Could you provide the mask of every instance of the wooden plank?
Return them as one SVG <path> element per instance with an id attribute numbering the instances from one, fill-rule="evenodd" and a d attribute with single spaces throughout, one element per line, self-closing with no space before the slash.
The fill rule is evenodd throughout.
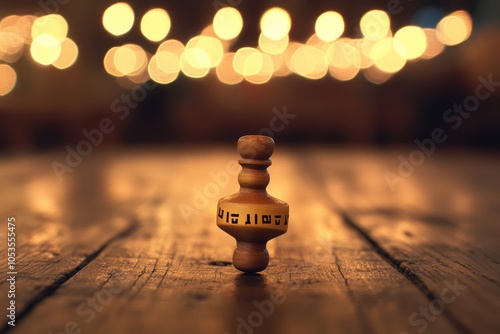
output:
<path id="1" fill-rule="evenodd" d="M 215 208 L 218 197 L 232 193 L 238 189 L 234 175 L 229 185 L 219 187 L 217 196 L 211 196 L 187 222 L 179 209 L 181 204 L 192 203 L 197 189 L 204 189 L 235 157 L 232 150 L 206 150 L 125 155 L 110 163 L 109 169 L 119 168 L 125 174 L 134 173 L 147 184 L 162 184 L 138 213 L 139 228 L 132 236 L 111 245 L 34 311 L 16 330 L 20 332 L 34 331 L 60 333 L 66 327 L 94 333 L 121 332 L 125 333 L 148 332 L 189 333 L 200 331 L 204 333 L 305 333 L 347 332 L 352 333 L 379 333 L 398 332 L 408 327 L 408 317 L 425 299 L 418 289 L 379 256 L 367 242 L 345 224 L 320 197 L 325 195 L 310 185 L 312 176 L 297 167 L 293 152 L 278 152 L 274 158 L 275 165 L 270 168 L 271 178 L 269 193 L 288 202 L 291 208 L 290 228 L 287 234 L 269 243 L 271 265 L 260 275 L 242 275 L 229 265 L 235 241 L 215 226 Z M 435 321 L 430 332 L 454 332 L 448 322 L 441 318 Z M 113 185 L 115 173 L 110 173 L 108 181 Z M 267 310 L 259 309 L 264 304 Z"/>
<path id="2" fill-rule="evenodd" d="M 40 156 L 38 157 L 19 157 L 1 161 L 0 170 L 5 177 L 2 181 L 2 220 L 7 221 L 7 217 L 15 217 L 16 249 L 16 286 L 15 301 L 17 321 L 21 320 L 32 308 L 49 296 L 62 284 L 95 257 L 110 243 L 124 236 L 131 231 L 135 224 L 130 209 L 124 209 L 113 195 L 103 191 L 102 172 L 99 168 L 106 164 L 102 161 L 95 163 L 92 159 L 87 162 L 86 166 L 75 169 L 74 174 L 80 173 L 78 177 L 66 177 L 63 182 L 59 182 L 50 165 L 54 156 Z M 2 289 L 1 308 L 5 310 L 9 301 L 6 297 L 7 283 L 4 271 L 0 283 Z M 0 231 L 0 254 L 6 255 L 7 243 L 3 242 L 7 235 L 7 223 Z M 137 207 L 143 200 L 132 196 L 127 204 Z M 6 321 L 2 320 L 2 328 L 9 329 Z"/>
<path id="3" fill-rule="evenodd" d="M 421 307 L 433 310 L 428 319 L 420 315 L 416 319 L 413 331 L 433 326 L 432 320 L 442 314 L 459 331 L 493 333 L 500 329 L 500 322 L 496 314 L 500 306 L 500 250 L 497 245 L 500 228 L 496 222 L 498 215 L 498 200 L 497 191 L 500 181 L 497 175 L 500 165 L 500 159 L 496 156 L 483 157 L 470 154 L 443 153 L 432 156 L 410 177 L 395 192 L 391 192 L 383 177 L 383 172 L 399 153 L 394 152 L 383 155 L 360 152 L 339 153 L 326 155 L 322 150 L 311 154 L 321 176 L 314 185 L 323 188 L 336 212 L 341 212 L 355 229 L 375 246 L 383 256 L 412 280 L 428 299 Z"/>

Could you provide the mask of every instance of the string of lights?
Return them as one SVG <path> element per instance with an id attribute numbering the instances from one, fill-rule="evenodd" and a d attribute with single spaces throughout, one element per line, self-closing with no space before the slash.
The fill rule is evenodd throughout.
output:
<path id="1" fill-rule="evenodd" d="M 159 45 L 154 53 L 147 52 L 141 45 L 131 43 L 111 47 L 103 57 L 104 70 L 110 75 L 134 84 L 140 84 L 152 80 L 160 84 L 172 83 L 182 74 L 191 78 L 203 78 L 211 74 L 224 84 L 233 85 L 245 81 L 255 84 L 265 84 L 274 77 L 283 77 L 295 74 L 311 80 L 321 79 L 328 75 L 340 81 L 351 80 L 361 73 L 372 83 L 379 84 L 386 82 L 393 75 L 403 69 L 408 62 L 434 58 L 443 52 L 446 47 L 459 44 L 467 40 L 472 31 L 472 18 L 465 10 L 455 11 L 443 17 L 435 28 L 424 28 L 414 25 L 404 26 L 393 33 L 389 15 L 381 10 L 370 10 L 362 16 L 359 23 L 360 36 L 354 38 L 344 37 L 345 23 L 341 14 L 333 11 L 324 12 L 317 18 L 313 32 L 306 42 L 293 41 L 289 35 L 293 20 L 284 8 L 269 8 L 260 18 L 260 28 L 261 32 L 256 45 L 233 48 L 244 26 L 243 16 L 235 7 L 224 7 L 217 11 L 210 25 L 206 26 L 199 35 L 192 37 L 185 43 L 175 39 L 166 39 L 171 29 L 170 14 L 163 8 L 152 8 L 141 17 L 140 31 L 146 39 Z M 27 47 L 33 61 L 44 66 L 52 66 L 62 70 L 69 68 L 77 61 L 79 52 L 77 43 L 68 37 L 68 23 L 62 15 L 52 14 L 39 17 L 11 15 L 0 20 L 0 87 L 0 97 L 14 90 L 18 76 L 13 66 Z M 103 13 L 102 22 L 104 29 L 113 36 L 121 36 L 130 32 L 135 22 L 135 12 L 129 4 L 121 2 L 108 7 Z"/>

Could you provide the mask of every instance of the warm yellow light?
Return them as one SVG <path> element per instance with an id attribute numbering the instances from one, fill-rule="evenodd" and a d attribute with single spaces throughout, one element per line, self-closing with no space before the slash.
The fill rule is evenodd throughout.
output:
<path id="1" fill-rule="evenodd" d="M 3 53 L 7 55 L 15 55 L 23 49 L 25 41 L 23 37 L 16 32 L 12 26 L 0 31 L 0 53 Z"/>
<path id="2" fill-rule="evenodd" d="M 126 46 L 122 46 L 117 49 L 114 55 L 114 63 L 117 70 L 123 75 L 128 75 L 133 72 L 136 68 L 137 59 L 136 54 L 133 49 Z"/>
<path id="3" fill-rule="evenodd" d="M 347 39 L 339 39 L 331 44 L 326 53 L 326 59 L 329 66 L 339 68 L 345 68 L 354 67 L 359 70 L 361 63 L 361 58 L 360 51 Z"/>
<path id="4" fill-rule="evenodd" d="M 264 52 L 273 55 L 275 55 L 283 53 L 286 49 L 288 45 L 289 41 L 289 39 L 288 35 L 287 35 L 281 39 L 278 40 L 274 40 L 270 39 L 263 34 L 261 33 L 258 40 L 259 48 Z"/>
<path id="5" fill-rule="evenodd" d="M 142 18 L 140 26 L 141 31 L 144 36 L 149 40 L 155 42 L 161 41 L 166 37 L 170 30 L 171 26 L 171 22 L 169 14 L 163 9 L 159 8 L 155 8 L 147 12 Z"/>
<path id="6" fill-rule="evenodd" d="M 235 71 L 239 74 L 245 76 L 254 75 L 258 73 L 262 67 L 263 61 L 262 53 L 258 50 L 254 48 L 248 47 L 245 47 L 238 49 L 234 56 L 233 61 L 233 66 Z"/>
<path id="7" fill-rule="evenodd" d="M 370 58 L 374 60 L 378 59 L 383 57 L 393 49 L 393 38 L 391 37 L 387 37 L 383 39 L 378 41 L 371 46 L 370 51 Z"/>
<path id="8" fill-rule="evenodd" d="M 452 13 L 445 17 L 438 23 L 437 27 L 438 37 L 440 41 L 449 46 L 458 44 L 463 42 L 468 39 L 472 31 L 472 20 L 470 16 L 466 11 L 461 10 Z"/>
<path id="9" fill-rule="evenodd" d="M 251 76 L 256 75 L 262 70 L 264 63 L 264 54 L 260 52 L 256 52 L 248 55 L 244 64 L 244 70 L 243 74 L 246 76 Z"/>
<path id="10" fill-rule="evenodd" d="M 27 44 L 31 44 L 32 38 L 32 27 L 37 17 L 33 15 L 27 15 L 20 17 L 18 21 L 16 23 L 16 27 L 19 34 L 25 39 L 25 43 Z"/>
<path id="11" fill-rule="evenodd" d="M 52 35 L 47 34 L 43 34 L 34 38 L 31 45 L 30 50 L 32 58 L 38 63 L 46 66 L 51 64 L 55 62 L 59 57 L 61 53 L 61 44 L 57 38 Z"/>
<path id="12" fill-rule="evenodd" d="M 114 66 L 120 74 L 119 76 L 134 76 L 138 75 L 143 72 L 147 65 L 148 61 L 147 55 L 143 48 L 138 45 L 134 44 L 127 44 L 118 48 L 114 53 L 113 58 Z"/>
<path id="13" fill-rule="evenodd" d="M 150 77 L 148 71 L 148 61 L 147 63 L 146 61 L 145 66 L 142 67 L 137 71 L 128 76 L 127 75 L 127 79 L 133 83 L 137 84 L 141 84 L 146 82 L 146 81 L 150 79 Z M 131 87 L 134 88 L 136 87 Z"/>
<path id="14" fill-rule="evenodd" d="M 360 71 L 360 69 L 355 67 L 342 68 L 330 67 L 329 68 L 329 72 L 332 77 L 340 81 L 348 81 L 354 79 Z"/>
<path id="15" fill-rule="evenodd" d="M 332 42 L 337 39 L 343 34 L 345 26 L 343 18 L 339 13 L 332 11 L 327 11 L 319 16 L 316 21 L 315 26 L 315 31 L 317 36 L 322 40 L 326 42 Z"/>
<path id="16" fill-rule="evenodd" d="M 76 61 L 79 53 L 78 48 L 75 42 L 68 38 L 67 38 L 62 41 L 61 46 L 61 52 L 59 57 L 52 65 L 59 69 L 64 69 L 68 68 L 73 65 Z"/>
<path id="17" fill-rule="evenodd" d="M 307 45 L 302 45 L 295 51 L 291 59 L 291 70 L 301 76 L 305 77 L 309 79 L 319 79 L 325 76 L 328 70 L 328 68 L 325 57 L 322 51 L 318 48 L 313 46 Z"/>
<path id="18" fill-rule="evenodd" d="M 157 53 L 164 52 L 162 51 L 174 53 L 180 60 L 181 55 L 184 51 L 185 47 L 180 41 L 173 39 L 172 39 L 162 42 L 157 49 Z"/>
<path id="19" fill-rule="evenodd" d="M 210 68 L 208 67 L 198 67 L 209 63 L 209 56 L 204 52 L 200 49 L 191 48 L 189 49 L 186 48 L 185 52 L 181 55 L 180 62 L 180 67 L 183 73 L 187 76 L 193 78 L 201 78 L 206 76 L 209 72 Z M 195 67 L 188 60 L 189 57 L 191 60 L 195 59 Z"/>
<path id="20" fill-rule="evenodd" d="M 375 84 L 382 84 L 386 82 L 391 78 L 392 74 L 382 71 L 375 66 L 373 66 L 363 71 L 363 74 L 368 81 Z"/>
<path id="21" fill-rule="evenodd" d="M 276 55 L 271 55 L 271 56 L 273 63 L 274 71 L 273 75 L 279 77 L 283 77 L 292 74 L 291 70 L 287 67 L 285 59 L 286 57 L 286 52 L 284 52 L 284 53 Z"/>
<path id="22" fill-rule="evenodd" d="M 5 17 L 0 20 L 0 30 L 3 30 L 8 27 L 15 26 L 17 25 L 19 20 L 20 20 L 21 16 L 17 15 L 10 15 Z"/>
<path id="23" fill-rule="evenodd" d="M 425 28 L 427 29 L 423 29 L 425 34 L 426 34 L 427 45 L 426 49 L 421 57 L 421 58 L 426 59 L 430 59 L 435 57 L 441 53 L 445 48 L 445 47 L 444 43 L 439 40 L 437 34 L 436 30 L 431 28 Z"/>
<path id="24" fill-rule="evenodd" d="M 10 15 L 4 18 L 0 22 L 0 60 L 12 63 L 18 60 L 20 57 L 24 48 L 24 44 L 31 43 L 31 21 L 25 16 Z"/>
<path id="25" fill-rule="evenodd" d="M 179 73 L 180 71 L 180 57 L 178 57 L 175 53 L 171 52 L 161 52 L 156 54 L 156 61 L 159 68 L 159 69 L 165 73 Z"/>
<path id="26" fill-rule="evenodd" d="M 203 29 L 199 35 L 203 36 L 214 37 L 220 39 L 215 32 L 213 26 L 213 24 L 210 24 L 203 28 Z M 224 40 L 223 40 L 221 41 L 228 42 Z"/>
<path id="27" fill-rule="evenodd" d="M 360 22 L 360 28 L 362 33 L 364 37 L 370 40 L 379 40 L 389 35 L 390 31 L 390 19 L 387 13 L 383 11 L 379 10 L 371 10 L 363 15 Z"/>
<path id="28" fill-rule="evenodd" d="M 61 42 L 67 37 L 68 29 L 68 24 L 66 20 L 60 15 L 54 14 L 50 14 L 37 18 L 33 23 L 31 30 L 31 35 L 33 39 L 41 35 L 46 34 L 54 36 L 57 40 Z"/>
<path id="29" fill-rule="evenodd" d="M 148 72 L 152 80 L 158 83 L 163 84 L 167 84 L 173 82 L 178 76 L 180 72 L 180 65 L 178 56 L 172 52 L 166 51 L 161 51 L 155 55 L 151 58 L 148 67 Z"/>
<path id="30" fill-rule="evenodd" d="M 273 74 L 274 70 L 274 65 L 272 60 L 269 55 L 264 53 L 260 53 L 261 59 L 261 65 L 259 71 L 253 75 L 249 75 L 245 76 L 245 80 L 251 83 L 256 84 L 263 84 L 268 82 L 271 78 Z M 248 60 L 251 62 L 251 59 Z"/>
<path id="31" fill-rule="evenodd" d="M 326 59 L 329 66 L 329 72 L 331 76 L 339 80 L 344 81 L 351 80 L 359 73 L 361 66 L 361 51 L 356 45 L 356 41 L 351 40 L 346 38 L 342 38 L 332 43 L 326 53 Z"/>
<path id="32" fill-rule="evenodd" d="M 325 55 L 328 48 L 331 44 L 331 42 L 326 42 L 321 39 L 316 35 L 318 34 L 312 34 L 305 44 L 308 45 L 313 46 L 319 48 Z"/>
<path id="33" fill-rule="evenodd" d="M 376 53 L 377 55 L 374 59 L 374 65 L 381 70 L 388 73 L 395 73 L 402 69 L 406 63 L 406 59 L 396 50 L 403 47 L 391 37 L 386 37 L 375 45 L 371 53 Z"/>
<path id="34" fill-rule="evenodd" d="M 103 64 L 106 71 L 108 73 L 116 77 L 120 77 L 124 75 L 119 71 L 118 70 L 115 65 L 115 60 L 114 62 L 116 51 L 120 48 L 118 47 L 114 47 L 110 49 L 109 49 L 104 58 Z"/>
<path id="35" fill-rule="evenodd" d="M 4 96 L 10 93 L 14 88 L 16 84 L 17 80 L 17 75 L 15 71 L 10 65 L 6 64 L 0 64 L 0 96 Z"/>
<path id="36" fill-rule="evenodd" d="M 220 64 L 216 68 L 216 74 L 219 80 L 223 83 L 229 85 L 234 85 L 239 83 L 243 81 L 244 76 L 236 72 L 233 66 L 233 61 L 235 53 L 231 52 L 224 55 L 222 60 Z"/>
<path id="37" fill-rule="evenodd" d="M 417 26 L 405 26 L 397 31 L 394 36 L 394 43 L 396 50 L 400 55 L 408 60 L 418 59 L 425 51 L 427 47 L 427 39 L 423 29 Z"/>
<path id="38" fill-rule="evenodd" d="M 274 7 L 265 12 L 261 19 L 260 24 L 261 30 L 264 35 L 268 38 L 274 40 L 279 40 L 285 37 L 289 32 L 291 28 L 291 19 L 287 11 L 283 10 L 285 9 Z"/>
<path id="39" fill-rule="evenodd" d="M 148 56 L 145 50 L 140 46 L 136 44 L 127 44 L 123 47 L 127 47 L 131 49 L 135 54 L 136 60 L 135 65 L 132 71 L 127 75 L 130 77 L 141 76 L 141 75 L 146 69 L 148 65 Z"/>
<path id="40" fill-rule="evenodd" d="M 368 68 L 372 66 L 374 62 L 370 55 L 373 45 L 377 42 L 371 41 L 365 38 L 360 38 L 362 39 L 357 39 L 353 40 L 353 45 L 356 45 L 360 52 L 360 68 L 363 69 Z"/>
<path id="41" fill-rule="evenodd" d="M 213 21 L 213 28 L 215 32 L 218 37 L 224 40 L 230 40 L 236 38 L 240 33 L 242 29 L 243 25 L 243 20 L 241 15 L 239 11 L 232 7 L 224 7 L 219 10 L 215 15 Z"/>
<path id="42" fill-rule="evenodd" d="M 123 2 L 114 4 L 106 9 L 103 15 L 102 22 L 104 27 L 109 33 L 113 35 L 118 36 L 122 35 L 128 32 L 132 28 L 135 18 L 134 12 L 130 5 Z"/>
<path id="43" fill-rule="evenodd" d="M 292 42 L 294 41 L 290 42 L 284 54 L 284 60 L 286 68 L 291 72 L 293 72 L 292 65 L 292 58 L 294 55 L 296 50 L 303 45 L 303 44 L 296 42 Z"/>
<path id="44" fill-rule="evenodd" d="M 224 51 L 221 41 L 216 38 L 207 36 L 196 36 L 189 40 L 185 48 L 185 52 L 184 52 L 186 61 L 188 61 L 191 66 L 197 68 L 214 68 L 221 62 Z"/>

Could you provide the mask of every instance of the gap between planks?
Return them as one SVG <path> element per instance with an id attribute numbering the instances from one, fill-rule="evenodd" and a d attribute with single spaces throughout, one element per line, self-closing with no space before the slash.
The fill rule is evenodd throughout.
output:
<path id="1" fill-rule="evenodd" d="M 127 227 L 106 241 L 95 251 L 88 255 L 74 268 L 62 274 L 60 278 L 53 283 L 47 286 L 30 300 L 22 311 L 16 316 L 16 322 L 19 323 L 31 313 L 35 308 L 38 305 L 51 296 L 65 283 L 86 267 L 94 260 L 107 248 L 115 242 L 128 237 L 134 233 L 138 228 L 138 221 L 133 218 Z M 0 334 L 4 334 L 15 328 L 6 323 L 3 328 L 0 329 Z"/>
<path id="2" fill-rule="evenodd" d="M 325 186 L 326 181 L 312 162 L 314 157 L 303 147 L 299 156 L 304 157 L 301 159 L 295 158 L 296 164 L 302 171 L 301 175 L 305 177 L 309 177 L 314 185 L 323 196 L 320 197 L 326 202 L 325 205 L 335 214 L 341 216 L 344 224 L 351 229 L 367 242 L 380 257 L 391 265 L 397 272 L 403 276 L 422 293 L 425 298 L 431 302 L 437 298 L 435 294 L 429 289 L 422 279 L 411 266 L 404 264 L 404 261 L 399 260 L 377 242 L 353 219 L 333 201 Z M 474 332 L 469 328 L 456 317 L 446 308 L 443 313 L 445 318 L 456 331 L 462 334 L 469 334 Z"/>

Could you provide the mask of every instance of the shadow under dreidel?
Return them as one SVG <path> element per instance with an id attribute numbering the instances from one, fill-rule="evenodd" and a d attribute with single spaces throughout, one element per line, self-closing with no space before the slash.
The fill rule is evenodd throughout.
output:
<path id="1" fill-rule="evenodd" d="M 265 276 L 257 273 L 244 273 L 236 276 L 234 283 L 234 298 L 232 304 L 229 308 L 231 311 L 227 313 L 226 329 L 226 333 L 276 333 L 277 325 L 273 318 L 275 307 L 271 300 L 271 292 L 267 285 Z"/>

